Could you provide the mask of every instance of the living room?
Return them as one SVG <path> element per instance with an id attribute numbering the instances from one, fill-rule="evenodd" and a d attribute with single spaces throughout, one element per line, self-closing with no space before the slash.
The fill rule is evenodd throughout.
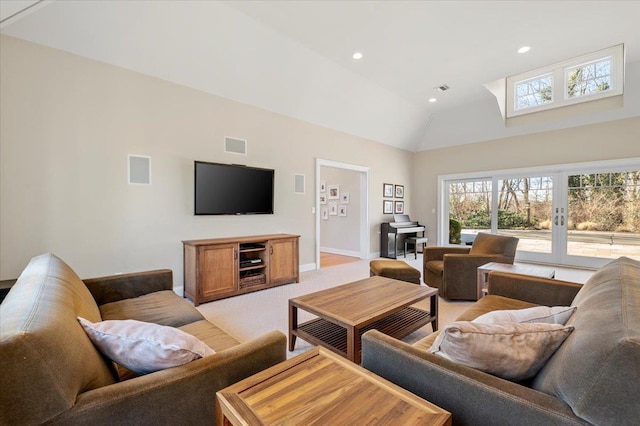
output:
<path id="1" fill-rule="evenodd" d="M 433 106 L 413 103 L 370 80 L 351 58 L 353 46 L 344 47 L 350 69 L 274 29 L 250 14 L 251 2 L 239 2 L 240 6 L 215 1 L 216 21 L 191 21 L 192 30 L 219 28 L 201 39 L 224 40 L 215 44 L 222 56 L 204 59 L 194 45 L 180 46 L 169 29 L 194 12 L 174 5 L 138 16 L 95 2 L 37 2 L 24 14 L 3 22 L 0 43 L 0 168 L 0 280 L 16 279 L 32 257 L 51 251 L 65 261 L 83 278 L 168 268 L 173 271 L 173 289 L 182 296 L 184 267 L 182 241 L 276 233 L 299 234 L 299 266 L 302 274 L 318 269 L 319 159 L 368 169 L 367 246 L 361 248 L 371 260 L 380 254 L 379 225 L 393 219 L 383 212 L 382 184 L 404 185 L 403 211 L 425 226 L 430 247 L 442 240 L 438 180 L 443 175 L 624 160 L 637 167 L 640 150 L 640 58 L 634 18 L 638 16 L 637 2 L 578 3 L 605 21 L 597 38 L 568 42 L 552 59 L 524 59 L 515 52 L 521 40 L 510 41 L 513 48 L 501 50 L 511 64 L 493 76 L 495 80 L 624 42 L 626 51 L 624 106 L 618 109 L 515 127 L 506 127 L 494 96 L 482 86 L 482 96 L 456 106 L 447 106 L 447 96 L 456 94 L 462 77 L 443 75 L 423 83 L 421 98 L 439 97 Z M 194 160 L 275 169 L 274 215 L 194 216 Z M 150 158 L 150 185 L 128 184 L 128 155 Z M 274 38 L 282 43 L 263 73 L 253 72 L 253 57 L 268 52 L 262 42 Z M 133 25 L 127 20 L 166 14 L 165 31 L 143 33 L 144 26 Z M 227 137 L 246 141 L 246 156 L 224 151 Z M 526 32 L 534 54 L 551 46 L 536 47 L 535 31 Z M 288 70 L 284 59 L 293 57 L 307 66 Z M 271 108 L 265 98 L 290 100 L 283 108 Z M 303 193 L 295 192 L 295 175 L 305 175 Z M 461 13 L 478 12 L 482 7 L 460 3 Z M 200 73 L 185 77 L 182 66 L 201 69 Z M 445 82 L 452 90 L 441 93 L 432 88 Z M 237 53 L 220 47 L 237 41 Z M 171 51 L 174 59 L 156 55 L 157 51 Z M 98 35 L 101 13 L 107 30 Z M 520 4 L 507 7 L 515 15 L 519 7 L 534 8 Z M 266 77 L 280 74 L 284 78 L 267 83 Z M 138 44 L 140 49 L 125 52 L 124 46 Z M 145 5 L 131 2 L 136 13 Z M 362 59 L 373 61 L 371 48 Z M 485 4 L 489 11 L 494 13 L 496 5 Z M 309 112 L 322 109 L 315 118 Z M 446 106 L 433 113 L 439 103 Z M 154 36 L 163 41 L 154 45 Z"/>

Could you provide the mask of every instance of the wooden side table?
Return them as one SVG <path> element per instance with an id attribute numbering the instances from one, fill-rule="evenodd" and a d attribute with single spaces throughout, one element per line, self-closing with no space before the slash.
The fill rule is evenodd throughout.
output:
<path id="1" fill-rule="evenodd" d="M 353 363 L 323 348 L 315 348 L 296 357 L 279 364 L 217 392 L 216 425 L 298 425 L 321 424 L 329 425 L 348 424 L 387 425 L 391 424 L 406 425 L 451 425 L 450 413 Z"/>
<path id="2" fill-rule="evenodd" d="M 551 278 L 555 278 L 555 271 L 553 268 L 534 265 L 522 264 L 507 264 L 494 262 L 490 262 L 477 268 L 477 282 L 478 300 L 486 294 L 487 290 L 488 274 L 492 271 L 498 271 L 518 274 Z"/>

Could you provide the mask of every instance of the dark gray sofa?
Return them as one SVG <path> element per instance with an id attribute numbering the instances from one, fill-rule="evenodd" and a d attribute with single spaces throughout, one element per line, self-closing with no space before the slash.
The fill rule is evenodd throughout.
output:
<path id="1" fill-rule="evenodd" d="M 215 424 L 216 392 L 286 359 L 286 337 L 277 330 L 242 344 L 206 319 L 191 305 L 172 291 L 172 270 L 162 270 L 112 276 L 82 281 L 69 266 L 51 253 L 33 258 L 0 306 L 0 425 L 56 424 L 71 425 L 112 425 L 157 424 L 186 425 Z M 78 321 L 78 315 L 93 322 L 110 319 L 133 319 L 175 327 L 200 339 L 217 353 L 176 367 L 140 376 L 114 364 L 96 349 Z"/>
<path id="2" fill-rule="evenodd" d="M 486 312 L 502 309 L 520 309 L 538 305 L 555 306 L 571 305 L 578 307 L 567 323 L 576 327 L 573 332 L 547 362 L 535 377 L 523 383 L 512 382 L 471 368 L 456 364 L 428 351 L 438 333 L 434 333 L 411 346 L 373 330 L 365 333 L 362 340 L 362 366 L 451 412 L 454 425 L 564 425 L 568 424 L 635 425 L 640 421 L 640 262 L 623 257 L 610 263 L 594 274 L 584 285 L 557 280 L 496 272 L 489 274 L 489 293 L 461 315 L 457 320 L 471 320 Z"/>

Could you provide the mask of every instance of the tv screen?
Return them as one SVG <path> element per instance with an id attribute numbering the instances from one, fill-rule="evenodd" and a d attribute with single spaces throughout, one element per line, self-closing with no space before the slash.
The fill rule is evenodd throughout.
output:
<path id="1" fill-rule="evenodd" d="M 194 167 L 195 185 L 195 215 L 230 215 L 253 214 L 273 214 L 274 170 L 243 166 L 195 161 Z"/>

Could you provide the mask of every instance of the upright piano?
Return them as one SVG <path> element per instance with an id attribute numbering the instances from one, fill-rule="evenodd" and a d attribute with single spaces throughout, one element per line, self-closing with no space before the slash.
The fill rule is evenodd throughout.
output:
<path id="1" fill-rule="evenodd" d="M 425 227 L 415 221 L 411 221 L 408 215 L 394 215 L 394 222 L 386 222 L 381 224 L 381 234 L 380 253 L 381 257 L 396 259 L 398 255 L 403 253 L 404 249 L 404 240 L 409 237 L 418 237 L 417 233 L 421 232 L 424 237 Z"/>

